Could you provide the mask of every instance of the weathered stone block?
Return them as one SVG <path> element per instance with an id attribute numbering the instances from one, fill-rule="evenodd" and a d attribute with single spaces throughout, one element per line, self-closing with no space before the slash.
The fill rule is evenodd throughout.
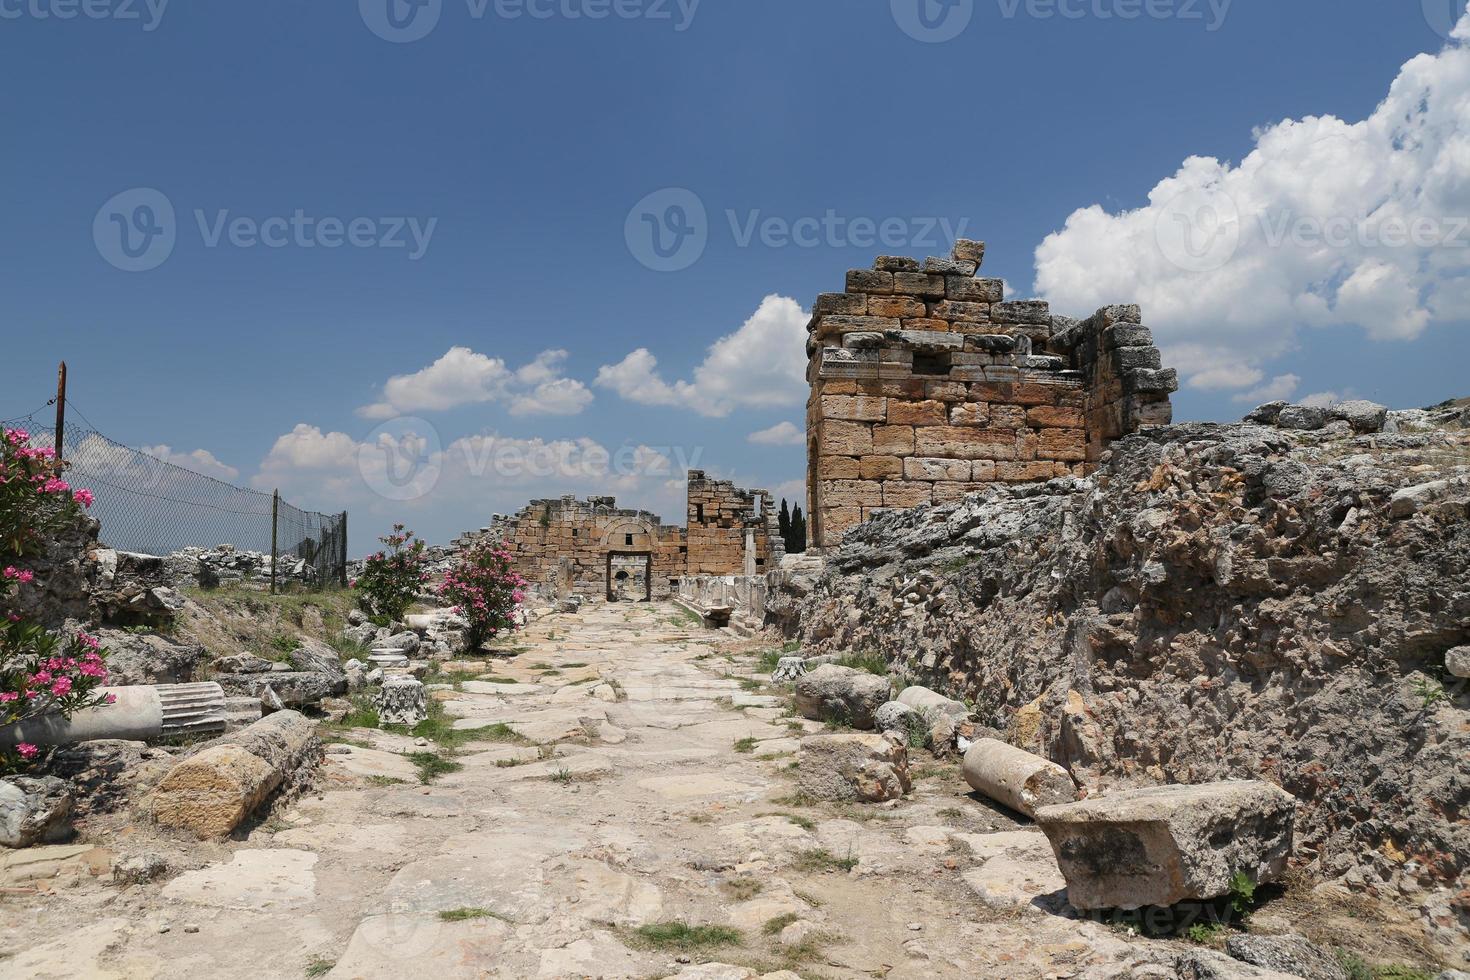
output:
<path id="1" fill-rule="evenodd" d="M 978 268 L 977 263 L 968 260 L 949 258 L 927 257 L 924 263 L 923 271 L 930 274 L 939 275 L 949 275 L 973 277 Z"/>
<path id="2" fill-rule="evenodd" d="M 830 480 L 857 479 L 859 475 L 859 459 L 849 456 L 819 456 L 818 461 L 818 480 Z"/>
<path id="3" fill-rule="evenodd" d="M 151 802 L 154 820 L 163 826 L 186 830 L 201 838 L 218 838 L 226 836 L 248 816 L 280 783 L 280 775 L 266 762 L 237 745 L 220 745 L 205 749 L 177 764 L 158 784 Z"/>
<path id="4" fill-rule="evenodd" d="M 926 305 L 923 301 L 912 296 L 900 295 L 872 296 L 867 298 L 867 311 L 872 316 L 892 318 L 909 318 L 924 317 L 929 314 Z"/>
<path id="5" fill-rule="evenodd" d="M 1134 322 L 1120 322 L 1105 328 L 1102 335 L 1105 349 L 1137 347 L 1153 347 L 1154 343 L 1151 331 L 1146 327 Z"/>
<path id="6" fill-rule="evenodd" d="M 1086 441 L 1084 429 L 1079 428 L 1049 428 L 1040 430 L 1037 434 L 1035 453 L 1038 458 L 1066 461 L 1083 461 L 1086 457 Z"/>
<path id="7" fill-rule="evenodd" d="M 822 414 L 828 420 L 870 422 L 883 422 L 887 416 L 887 399 L 880 397 L 832 395 L 824 395 L 821 400 Z"/>
<path id="8" fill-rule="evenodd" d="M 971 480 L 972 466 L 969 460 L 911 457 L 902 461 L 903 476 L 910 480 L 935 482 L 942 481 L 967 481 Z"/>
<path id="9" fill-rule="evenodd" d="M 852 480 L 838 480 L 836 481 L 822 481 L 820 485 L 824 501 L 828 506 L 857 507 L 881 501 L 881 484 L 874 481 Z"/>
<path id="10" fill-rule="evenodd" d="M 1027 300 L 999 303 L 994 303 L 991 308 L 991 320 L 998 323 L 1045 325 L 1050 328 L 1050 310 L 1048 302 L 1036 300 Z"/>
<path id="11" fill-rule="evenodd" d="M 967 403 L 951 406 L 949 410 L 948 424 L 958 426 L 982 426 L 988 424 L 991 406 L 985 403 L 967 402 Z"/>
<path id="12" fill-rule="evenodd" d="M 905 509 L 932 503 L 932 490 L 930 484 L 889 481 L 883 484 L 882 505 L 888 508 Z"/>
<path id="13" fill-rule="evenodd" d="M 1013 459 L 1016 451 L 1014 430 L 1005 429 L 983 429 L 953 426 L 921 427 L 915 430 L 915 451 L 924 457 L 947 457 L 967 459 L 983 458 L 988 459 Z"/>
<path id="14" fill-rule="evenodd" d="M 864 315 L 868 312 L 868 298 L 865 294 L 857 293 L 825 293 L 819 295 L 812 311 L 817 314 Z"/>
<path id="15" fill-rule="evenodd" d="M 883 480 L 900 477 L 904 474 L 905 461 L 897 456 L 864 456 L 859 461 L 859 472 L 862 479 L 867 480 Z"/>
<path id="16" fill-rule="evenodd" d="M 890 294 L 894 291 L 893 273 L 885 271 L 863 270 L 851 270 L 847 273 L 846 292 L 851 293 Z"/>
<path id="17" fill-rule="evenodd" d="M 11 848 L 26 848 L 38 843 L 60 843 L 71 837 L 71 818 L 73 807 L 73 796 L 66 782 L 54 776 L 34 777 L 17 775 L 0 779 L 0 846 Z"/>
<path id="18" fill-rule="evenodd" d="M 960 500 L 972 493 L 987 489 L 988 482 L 971 482 L 963 483 L 942 482 L 934 484 L 933 495 L 933 502 L 937 504 Z M 980 481 L 989 481 L 994 479 L 994 464 L 983 461 L 976 461 L 972 464 L 976 469 L 977 474 L 983 466 L 984 474 Z"/>
<path id="19" fill-rule="evenodd" d="M 1161 368 L 1161 355 L 1158 349 L 1153 347 L 1127 347 L 1115 349 L 1113 353 L 1115 369 L 1120 373 L 1126 373 L 1132 370 L 1141 368 L 1156 369 Z"/>
<path id="20" fill-rule="evenodd" d="M 948 321 L 929 318 L 913 318 L 902 321 L 902 328 L 897 338 L 902 342 L 920 349 L 963 349 L 964 337 L 950 333 L 950 325 Z"/>
<path id="21" fill-rule="evenodd" d="M 928 316 L 939 319 L 975 323 L 984 323 L 989 321 L 989 303 L 942 300 L 928 304 Z"/>
<path id="22" fill-rule="evenodd" d="M 802 792 L 818 799 L 843 801 L 878 802 L 900 798 L 912 789 L 906 749 L 901 739 L 892 735 L 830 734 L 812 736 L 802 740 L 798 762 L 798 787 Z"/>
<path id="23" fill-rule="evenodd" d="M 1004 482 L 1025 482 L 1050 479 L 1056 475 L 1054 464 L 1050 461 L 1036 461 L 1022 462 L 1011 461 L 995 463 L 995 479 Z"/>
<path id="24" fill-rule="evenodd" d="M 873 449 L 873 436 L 872 427 L 864 423 L 830 420 L 821 423 L 818 436 L 818 455 L 835 455 L 858 456 L 871 454 Z"/>
<path id="25" fill-rule="evenodd" d="M 892 687 L 888 680 L 865 672 L 833 664 L 825 664 L 809 672 L 796 682 L 793 704 L 802 716 L 814 720 L 838 720 L 859 729 L 872 729 L 873 713 L 892 697 Z"/>
<path id="26" fill-rule="evenodd" d="M 974 262 L 978 268 L 983 263 L 986 246 L 984 242 L 966 239 L 956 239 L 951 252 L 953 259 Z"/>
<path id="27" fill-rule="evenodd" d="M 878 425 L 873 428 L 871 436 L 871 449 L 878 455 L 908 456 L 915 451 L 915 429 L 905 425 Z"/>
<path id="28" fill-rule="evenodd" d="M 1175 369 L 1152 370 L 1148 369 L 1137 369 L 1126 374 L 1125 390 L 1132 392 L 1151 393 L 1171 393 L 1178 390 L 1178 378 Z"/>
<path id="29" fill-rule="evenodd" d="M 966 303 L 991 304 L 987 313 L 987 319 L 994 319 L 994 304 L 1002 303 L 1004 292 L 1003 280 L 991 278 L 976 278 L 960 276 L 949 276 L 945 278 L 946 287 L 943 295 L 948 299 Z"/>
<path id="30" fill-rule="evenodd" d="M 946 297 L 946 277 L 929 275 L 922 273 L 894 273 L 893 292 L 901 294 L 930 297 Z"/>
<path id="31" fill-rule="evenodd" d="M 900 320 L 876 316 L 865 316 L 825 314 L 815 320 L 815 333 L 818 338 L 828 338 L 854 332 L 881 332 L 900 328 Z"/>
<path id="32" fill-rule="evenodd" d="M 888 403 L 887 422 L 892 425 L 943 425 L 948 421 L 946 414 L 946 406 L 943 402 L 925 400 L 912 402 L 890 399 Z"/>
<path id="33" fill-rule="evenodd" d="M 1040 808 L 1035 818 L 1051 842 L 1067 884 L 1069 904 L 1079 909 L 1132 908 L 1169 905 L 1188 900 L 1207 900 L 1229 893 L 1232 877 L 1242 873 L 1257 884 L 1278 879 L 1284 873 L 1292 849 L 1295 799 L 1277 786 L 1258 781 L 1227 781 L 1194 786 L 1168 786 L 1115 792 L 1081 802 Z"/>
<path id="34" fill-rule="evenodd" d="M 890 272 L 914 272 L 919 271 L 920 267 L 918 260 L 911 257 L 897 256 L 879 256 L 875 261 L 873 266 L 875 270 Z"/>

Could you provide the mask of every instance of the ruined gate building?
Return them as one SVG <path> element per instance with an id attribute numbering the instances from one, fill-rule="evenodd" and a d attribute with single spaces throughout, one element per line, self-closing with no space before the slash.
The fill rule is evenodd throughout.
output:
<path id="1" fill-rule="evenodd" d="M 514 516 L 496 515 L 488 527 L 462 535 L 453 544 L 463 548 L 488 535 L 509 545 L 515 570 L 551 598 L 575 594 L 633 600 L 670 596 L 675 581 L 685 576 L 755 575 L 778 563 L 785 552 L 770 494 L 763 490 L 744 490 L 727 481 L 709 480 L 701 470 L 688 472 L 688 528 L 665 525 L 657 515 L 641 510 L 618 509 L 615 497 L 563 498 L 533 501 Z"/>
<path id="2" fill-rule="evenodd" d="M 1001 279 L 976 278 L 986 250 L 983 242 L 960 240 L 948 259 L 879 257 L 872 268 L 849 271 L 844 292 L 819 295 L 809 324 L 808 481 L 809 541 L 814 548 L 836 547 L 847 530 L 884 510 L 952 500 L 996 482 L 1023 482 L 1090 473 L 1109 441 L 1144 426 L 1171 422 L 1170 393 L 1178 389 L 1176 371 L 1164 368 L 1137 305 L 1108 306 L 1082 321 L 1052 315 L 1045 301 L 1004 302 Z"/>

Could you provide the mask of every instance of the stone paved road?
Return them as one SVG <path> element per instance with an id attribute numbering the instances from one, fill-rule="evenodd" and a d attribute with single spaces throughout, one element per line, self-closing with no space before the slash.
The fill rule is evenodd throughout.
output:
<path id="1" fill-rule="evenodd" d="M 433 978 L 480 977 L 750 977 L 788 969 L 800 977 L 1131 977 L 1144 949 L 1105 927 L 1067 920 L 1042 908 L 1061 885 L 1043 838 L 965 793 L 957 768 L 917 752 L 915 797 L 890 807 L 818 804 L 796 798 L 791 769 L 800 734 L 820 726 L 789 717 L 783 699 L 752 689 L 753 659 L 721 653 L 670 605 L 602 605 L 537 621 L 516 641 L 526 649 L 494 673 L 517 684 L 470 681 L 439 695 L 461 729 L 504 724 L 521 737 L 515 743 L 471 742 L 454 759 L 464 767 L 422 787 L 407 752 L 423 751 L 405 737 L 361 730 L 347 736 L 372 748 L 333 748 L 323 789 L 238 841 L 202 847 L 194 867 L 164 882 L 119 889 L 84 877 L 41 901 L 0 905 L 5 941 L 34 936 L 0 971 L 7 976 Z M 739 929 L 741 944 L 681 952 L 640 942 L 637 928 L 675 921 Z"/>

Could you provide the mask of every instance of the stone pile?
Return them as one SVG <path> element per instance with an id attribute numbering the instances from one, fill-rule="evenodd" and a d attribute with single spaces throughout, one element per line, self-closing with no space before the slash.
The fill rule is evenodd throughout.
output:
<path id="1" fill-rule="evenodd" d="M 816 799 L 873 803 L 903 798 L 912 788 L 906 747 L 902 739 L 889 734 L 829 734 L 810 736 L 802 740 L 798 760 L 798 789 Z"/>
<path id="2" fill-rule="evenodd" d="M 814 720 L 839 722 L 857 729 L 873 729 L 874 713 L 891 698 L 892 687 L 888 679 L 855 669 L 834 664 L 824 664 L 798 678 L 795 685 L 794 705 L 801 716 Z"/>
<path id="3" fill-rule="evenodd" d="M 236 654 L 220 658 L 214 663 L 217 679 L 226 692 L 237 697 L 257 699 L 269 706 L 277 700 L 286 707 L 301 709 L 315 708 L 326 698 L 348 693 L 347 678 L 339 656 L 334 649 L 322 642 L 306 637 L 300 637 L 294 650 L 277 662 L 249 654 Z"/>

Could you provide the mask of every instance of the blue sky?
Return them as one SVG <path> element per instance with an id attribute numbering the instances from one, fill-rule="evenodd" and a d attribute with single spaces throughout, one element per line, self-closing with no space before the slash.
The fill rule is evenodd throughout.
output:
<path id="1" fill-rule="evenodd" d="M 2 417 L 30 410 L 49 397 L 57 359 L 69 361 L 73 401 L 106 434 L 250 486 L 277 487 L 302 506 L 354 510 L 354 552 L 397 515 L 436 541 L 540 495 L 606 492 L 679 518 L 681 461 L 796 496 L 804 452 L 775 427 L 803 419 L 798 310 L 880 252 L 946 254 L 943 225 L 989 242 L 985 273 L 1004 277 L 1016 298 L 1045 294 L 1059 311 L 1082 316 L 1102 302 L 1138 300 L 1187 384 L 1175 399 L 1177 418 L 1238 419 L 1256 396 L 1369 397 L 1403 408 L 1465 394 L 1467 290 L 1456 215 L 1470 213 L 1458 105 L 1470 87 L 1458 49 L 1441 54 L 1457 10 L 1448 2 L 1205 0 L 958 0 L 951 40 L 918 40 L 917 3 L 946 31 L 940 0 L 490 0 L 444 0 L 418 11 L 392 0 L 418 41 L 392 42 L 385 0 L 217 5 L 91 0 L 91 18 L 67 0 L 0 0 L 4 148 L 0 152 L 0 319 L 4 332 Z M 1153 231 L 1177 192 L 1228 195 L 1246 232 L 1224 261 L 1182 271 L 1159 261 Z M 445 461 L 426 496 L 400 501 L 359 464 L 384 423 L 389 439 L 432 437 L 448 453 L 500 448 L 512 463 L 544 450 L 553 468 Z M 1324 221 L 1384 210 L 1434 224 L 1425 243 L 1386 249 L 1357 230 L 1325 247 L 1312 226 L 1285 243 L 1263 242 L 1261 215 Z M 639 218 L 692 199 L 705 211 L 697 260 L 676 271 L 654 270 Z M 743 231 L 753 220 L 788 225 L 832 214 L 831 227 L 803 246 Z M 118 219 L 141 247 L 172 238 L 172 251 L 147 271 L 127 271 Z M 851 242 L 864 220 L 903 227 L 897 248 Z M 162 220 L 159 197 L 174 213 L 169 236 L 141 237 Z M 623 449 L 609 476 L 598 461 Z M 281 248 L 254 242 L 283 231 Z"/>

